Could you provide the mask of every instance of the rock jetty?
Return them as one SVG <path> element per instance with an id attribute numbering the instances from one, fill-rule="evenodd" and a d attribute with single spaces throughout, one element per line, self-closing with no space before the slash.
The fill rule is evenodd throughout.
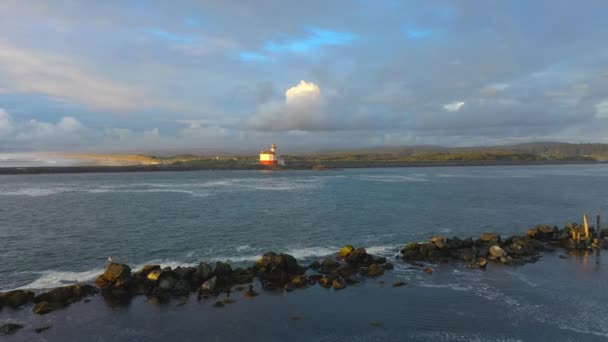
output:
<path id="1" fill-rule="evenodd" d="M 100 293 L 109 305 L 127 304 L 135 295 L 146 295 L 151 303 L 166 303 L 173 297 L 184 298 L 193 293 L 201 300 L 234 290 L 243 291 L 243 296 L 250 299 L 259 295 L 251 284 L 257 279 L 264 291 L 291 291 L 317 285 L 328 289 L 341 290 L 360 282 L 365 278 L 377 278 L 394 267 L 385 257 L 368 254 L 365 248 L 346 245 L 334 255 L 306 266 L 302 265 L 290 254 L 266 253 L 250 267 L 233 269 L 231 265 L 223 262 L 211 264 L 202 262 L 195 267 L 162 267 L 158 265 L 147 265 L 134 272 L 129 265 L 115 262 L 110 259 L 103 274 L 99 275 L 94 284 L 76 284 L 58 288 L 37 294 L 28 290 L 14 290 L 0 294 L 0 311 L 3 307 L 18 309 L 33 303 L 33 313 L 41 315 L 64 308 L 87 297 Z M 562 228 L 540 224 L 527 230 L 525 234 L 504 237 L 496 233 L 484 233 L 476 238 L 466 238 L 433 236 L 424 242 L 413 242 L 405 244 L 396 259 L 419 267 L 431 276 L 433 270 L 428 264 L 452 262 L 464 263 L 470 269 L 484 269 L 492 264 L 516 266 L 537 261 L 541 257 L 541 253 L 564 249 L 571 252 L 603 248 L 608 248 L 608 229 L 598 231 L 591 227 L 571 223 Z M 7 325 L 2 327 L 4 333 L 12 333 L 20 327 Z M 395 282 L 392 287 L 402 287 L 405 282 Z M 230 302 L 221 302 L 215 306 L 221 307 Z"/>

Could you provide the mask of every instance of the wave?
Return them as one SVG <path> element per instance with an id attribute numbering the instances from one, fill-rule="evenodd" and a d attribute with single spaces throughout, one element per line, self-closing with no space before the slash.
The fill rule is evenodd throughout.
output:
<path id="1" fill-rule="evenodd" d="M 224 179 L 201 182 L 197 181 L 182 183 L 143 183 L 120 185 L 111 185 L 81 184 L 77 183 L 69 184 L 58 184 L 48 183 L 35 186 L 28 185 L 22 186 L 13 184 L 10 188 L 0 189 L 0 196 L 22 196 L 35 197 L 55 195 L 61 193 L 72 192 L 96 194 L 117 193 L 173 193 L 182 194 L 194 197 L 208 197 L 218 192 L 235 191 L 301 191 L 314 189 L 319 186 L 319 179 L 276 179 L 241 178 L 237 179 Z"/>
<path id="2" fill-rule="evenodd" d="M 384 182 L 425 182 L 429 180 L 427 179 L 416 176 L 412 177 L 413 176 L 391 175 L 360 175 L 356 177 L 358 179 L 371 181 Z"/>
<path id="3" fill-rule="evenodd" d="M 103 269 L 96 269 L 92 270 L 80 272 L 62 271 L 50 270 L 39 272 L 40 277 L 28 284 L 17 288 L 18 289 L 45 289 L 58 287 L 81 282 L 88 282 L 94 279 L 104 271 Z"/>
<path id="4" fill-rule="evenodd" d="M 0 195 L 9 196 L 19 196 L 38 197 L 47 196 L 64 192 L 68 190 L 61 188 L 23 188 L 18 190 L 10 191 L 0 191 Z"/>
<path id="5" fill-rule="evenodd" d="M 86 271 L 47 270 L 33 273 L 40 276 L 33 281 L 15 289 L 46 289 L 58 287 L 81 282 L 88 282 L 93 280 L 105 270 L 101 268 L 98 268 Z M 291 255 L 299 261 L 304 261 L 316 258 L 321 258 L 333 255 L 339 251 L 340 247 L 288 247 L 283 251 L 277 251 Z M 255 262 L 262 256 L 264 252 L 236 255 L 218 256 L 202 260 L 211 263 L 218 261 L 233 263 Z M 137 271 L 145 265 L 161 265 L 161 267 L 168 267 L 175 268 L 179 266 L 184 267 L 196 267 L 200 262 L 188 262 L 164 259 L 155 259 L 133 266 L 132 271 Z M 389 255 L 396 251 L 396 245 L 382 245 L 378 246 L 371 246 L 366 248 L 368 253 L 376 255 Z M 241 252 L 253 250 L 249 245 L 237 246 L 236 250 Z M 195 252 L 190 252 L 185 255 L 189 259 L 195 257 Z"/>
<path id="6" fill-rule="evenodd" d="M 98 276 L 104 272 L 103 267 L 90 270 L 78 272 L 76 271 L 48 270 L 39 272 L 27 272 L 30 273 L 39 274 L 38 278 L 31 282 L 14 289 L 33 289 L 33 290 L 54 288 L 76 283 L 93 281 Z M 167 260 L 151 260 L 151 261 L 132 267 L 132 271 L 136 271 L 140 269 L 145 265 L 157 264 L 164 268 L 165 267 L 175 268 L 179 266 L 186 267 L 190 266 L 191 267 L 198 265 L 198 263 L 189 263 Z"/>

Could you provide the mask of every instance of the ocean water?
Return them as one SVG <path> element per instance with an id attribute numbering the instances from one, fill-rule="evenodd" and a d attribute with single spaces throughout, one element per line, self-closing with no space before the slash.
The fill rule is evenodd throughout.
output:
<path id="1" fill-rule="evenodd" d="M 406 242 L 424 240 L 433 235 L 468 237 L 490 230 L 506 235 L 520 234 L 533 225 L 544 223 L 562 226 L 569 221 L 581 221 L 583 213 L 603 212 L 608 220 L 608 165 L 562 165 L 548 166 L 460 167 L 361 169 L 322 171 L 221 171 L 0 176 L 0 290 L 20 288 L 42 289 L 92 279 L 102 271 L 108 256 L 136 267 L 152 262 L 172 266 L 219 260 L 248 266 L 266 251 L 286 252 L 305 262 L 334 253 L 345 243 L 366 247 L 369 252 L 393 258 Z M 195 301 L 158 310 L 140 297 L 126 310 L 107 308 L 101 303 L 79 303 L 68 309 L 37 318 L 24 311 L 0 311 L 0 321 L 15 319 L 37 324 L 52 322 L 49 340 L 76 340 L 93 333 L 99 341 L 114 340 L 162 341 L 176 336 L 185 341 L 207 333 L 211 340 L 243 340 L 253 333 L 260 340 L 332 341 L 429 340 L 439 341 L 602 340 L 608 338 L 608 268 L 608 254 L 559 257 L 564 252 L 549 253 L 537 264 L 514 267 L 491 265 L 487 271 L 471 271 L 460 265 L 434 265 L 433 276 L 395 259 L 395 270 L 386 275 L 386 285 L 372 279 L 336 294 L 317 287 L 288 294 L 265 294 L 252 303 L 243 299 L 221 311 Z M 388 284 L 395 279 L 409 282 L 405 288 L 394 289 Z M 18 332 L 12 339 L 34 340 L 35 335 Z M 289 315 L 302 315 L 302 320 L 288 320 Z M 270 315 L 263 323 L 251 318 Z M 161 329 L 150 329 L 162 321 Z"/>
<path id="2" fill-rule="evenodd" d="M 334 252 L 346 243 L 366 247 L 372 253 L 393 255 L 405 242 L 424 240 L 433 235 L 456 236 L 475 236 L 485 231 L 495 231 L 505 235 L 521 233 L 531 226 L 541 223 L 563 226 L 566 222 L 580 221 L 584 212 L 593 214 L 602 209 L 608 209 L 608 165 L 566 165 L 562 166 L 449 167 L 425 168 L 358 169 L 328 171 L 283 171 L 279 172 L 237 171 L 166 172 L 156 173 L 115 173 L 0 176 L 0 261 L 0 289 L 54 287 L 66 282 L 88 280 L 100 273 L 108 257 L 136 266 L 151 263 L 170 265 L 192 265 L 202 261 L 226 261 L 249 264 L 266 251 L 285 252 L 303 260 L 321 257 Z"/>

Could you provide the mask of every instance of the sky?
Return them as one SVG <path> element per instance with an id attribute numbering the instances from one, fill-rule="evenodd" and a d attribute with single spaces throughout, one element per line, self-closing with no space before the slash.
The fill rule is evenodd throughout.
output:
<path id="1" fill-rule="evenodd" d="M 415 145 L 467 146 L 521 143 L 535 141 L 608 142 L 608 47 L 606 43 L 608 2 L 603 0 L 423 1 L 369 0 L 332 1 L 238 0 L 105 0 L 1 0 L 0 11 L 0 151 L 94 151 L 101 152 L 196 151 L 255 152 L 275 142 L 284 151 L 305 151 L 380 146 Z"/>

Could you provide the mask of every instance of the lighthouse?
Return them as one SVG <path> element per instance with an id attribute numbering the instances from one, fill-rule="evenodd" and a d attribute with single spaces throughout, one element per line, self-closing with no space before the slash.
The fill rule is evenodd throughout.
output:
<path id="1" fill-rule="evenodd" d="M 277 165 L 277 163 L 276 145 L 272 144 L 270 150 L 264 150 L 260 152 L 259 159 L 260 165 L 275 166 Z"/>

